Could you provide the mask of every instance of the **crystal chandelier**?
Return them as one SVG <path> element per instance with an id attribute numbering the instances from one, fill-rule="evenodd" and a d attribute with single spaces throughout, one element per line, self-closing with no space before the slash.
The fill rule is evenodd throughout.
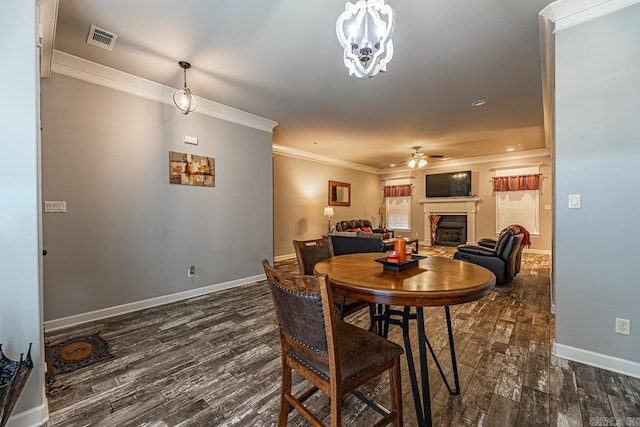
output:
<path id="1" fill-rule="evenodd" d="M 336 25 L 337 37 L 344 49 L 344 63 L 349 71 L 349 75 L 354 75 L 360 78 L 376 76 L 380 71 L 385 72 L 387 63 L 393 58 L 393 44 L 391 38 L 393 32 L 395 19 L 393 9 L 382 0 L 359 0 L 354 4 L 347 2 L 345 6 L 345 10 L 338 18 Z"/>
<path id="2" fill-rule="evenodd" d="M 176 91 L 173 96 L 174 103 L 181 112 L 186 115 L 191 112 L 195 110 L 197 106 L 197 101 L 195 97 L 191 91 L 187 86 L 186 74 L 187 70 L 191 67 L 190 63 L 183 61 L 179 61 L 179 65 L 184 71 L 184 88 Z"/>
<path id="3" fill-rule="evenodd" d="M 420 147 L 413 147 L 415 151 L 412 155 L 412 157 L 408 162 L 408 166 L 413 169 L 418 169 L 422 168 L 427 165 L 428 161 L 426 159 L 424 154 L 418 151 Z"/>

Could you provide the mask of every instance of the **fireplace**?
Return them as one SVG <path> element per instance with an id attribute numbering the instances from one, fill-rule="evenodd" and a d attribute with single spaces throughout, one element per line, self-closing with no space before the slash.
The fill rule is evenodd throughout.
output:
<path id="1" fill-rule="evenodd" d="M 470 244 L 475 244 L 476 240 L 476 228 L 477 204 L 481 200 L 476 197 L 466 197 L 462 198 L 429 198 L 421 199 L 420 202 L 423 206 L 424 236 L 425 244 L 428 246 L 434 245 L 438 237 L 434 235 L 435 239 L 432 239 L 432 226 L 431 219 L 433 215 L 445 216 L 449 215 L 454 216 L 462 215 L 466 216 L 466 225 L 462 232 L 464 236 L 463 242 Z"/>
<path id="2" fill-rule="evenodd" d="M 466 229 L 467 217 L 466 215 L 442 215 L 436 227 L 435 236 L 435 245 L 456 246 L 466 243 L 467 233 Z"/>

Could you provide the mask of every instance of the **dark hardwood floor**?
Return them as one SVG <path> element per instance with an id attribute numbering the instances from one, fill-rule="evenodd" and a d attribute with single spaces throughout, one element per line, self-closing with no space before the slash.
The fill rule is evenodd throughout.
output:
<path id="1" fill-rule="evenodd" d="M 49 395 L 50 426 L 272 426 L 277 424 L 280 376 L 280 349 L 272 305 L 265 281 L 46 334 L 52 343 L 77 335 L 98 332 L 106 339 L 115 358 L 57 377 L 68 389 Z M 550 310 L 550 256 L 524 253 L 522 272 L 511 285 L 497 286 L 485 299 L 451 308 L 462 392 L 460 396 L 450 396 L 436 370 L 429 369 L 434 426 L 585 426 L 640 425 L 640 380 L 553 357 L 550 353 L 554 335 L 554 317 Z M 425 309 L 427 334 L 447 372 L 450 366 L 443 308 Z M 380 417 L 350 395 L 345 400 L 344 425 L 370 426 Z M 410 386 L 403 357 L 403 398 L 405 426 L 416 426 Z M 384 377 L 363 387 L 363 391 L 383 403 L 388 403 L 388 378 Z M 318 392 L 308 403 L 328 423 L 329 406 L 327 397 Z M 452 256 L 452 247 L 422 248 L 421 253 L 433 256 Z M 368 326 L 368 315 L 363 311 L 346 319 L 361 326 Z M 292 426 L 308 425 L 294 410 L 288 423 Z M 401 330 L 392 327 L 389 338 L 402 345 Z M 294 260 L 277 263 L 279 269 L 298 270 Z M 296 375 L 294 383 L 298 391 L 307 386 Z"/>

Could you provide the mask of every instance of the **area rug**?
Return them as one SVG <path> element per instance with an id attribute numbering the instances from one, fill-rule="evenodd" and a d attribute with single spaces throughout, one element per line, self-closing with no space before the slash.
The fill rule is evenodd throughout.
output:
<path id="1" fill-rule="evenodd" d="M 75 337 L 50 346 L 51 362 L 57 374 L 64 373 L 79 369 L 93 364 L 103 360 L 109 359 L 114 357 L 108 350 L 108 343 L 96 333 L 91 335 Z"/>

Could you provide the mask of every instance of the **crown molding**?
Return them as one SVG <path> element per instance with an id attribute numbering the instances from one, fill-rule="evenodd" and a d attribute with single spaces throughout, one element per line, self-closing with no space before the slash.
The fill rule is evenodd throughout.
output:
<path id="1" fill-rule="evenodd" d="M 176 89 L 130 74 L 59 51 L 54 49 L 51 70 L 56 73 L 86 81 L 137 96 L 163 103 L 173 105 L 173 94 Z M 277 122 L 203 98 L 197 96 L 198 108 L 194 113 L 201 114 L 270 133 L 278 124 Z"/>
<path id="2" fill-rule="evenodd" d="M 380 169 L 316 154 L 284 146 L 273 144 L 273 153 L 279 155 L 331 165 L 359 171 L 381 175 L 393 175 L 384 179 L 397 179 L 403 169 L 410 169 L 400 167 Z M 550 157 L 550 151 L 546 148 L 530 150 L 512 153 L 482 156 L 430 163 L 426 167 L 420 170 L 426 171 L 434 169 L 469 165 L 504 161 L 519 160 L 531 158 Z M 409 176 L 405 174 L 401 175 L 404 179 Z M 410 177 L 415 178 L 412 172 Z"/>
<path id="3" fill-rule="evenodd" d="M 333 158 L 312 153 L 301 150 L 274 144 L 273 145 L 273 153 L 276 154 L 299 159 L 306 160 L 329 165 L 336 166 L 359 171 L 376 174 L 380 174 L 380 169 Z"/>
<path id="4" fill-rule="evenodd" d="M 554 32 L 600 17 L 640 2 L 639 0 L 558 0 L 545 7 L 539 14 L 548 18 L 555 23 L 554 28 Z"/>
<path id="5" fill-rule="evenodd" d="M 462 166 L 478 164 L 527 159 L 529 158 L 550 157 L 550 151 L 546 148 L 539 149 L 529 150 L 524 151 L 500 154 L 463 158 L 451 160 L 435 162 L 429 162 L 427 166 L 421 170 L 425 171 L 430 171 L 436 169 Z M 399 172 L 397 167 L 395 168 L 388 168 L 381 171 L 382 174 L 391 174 Z"/>

